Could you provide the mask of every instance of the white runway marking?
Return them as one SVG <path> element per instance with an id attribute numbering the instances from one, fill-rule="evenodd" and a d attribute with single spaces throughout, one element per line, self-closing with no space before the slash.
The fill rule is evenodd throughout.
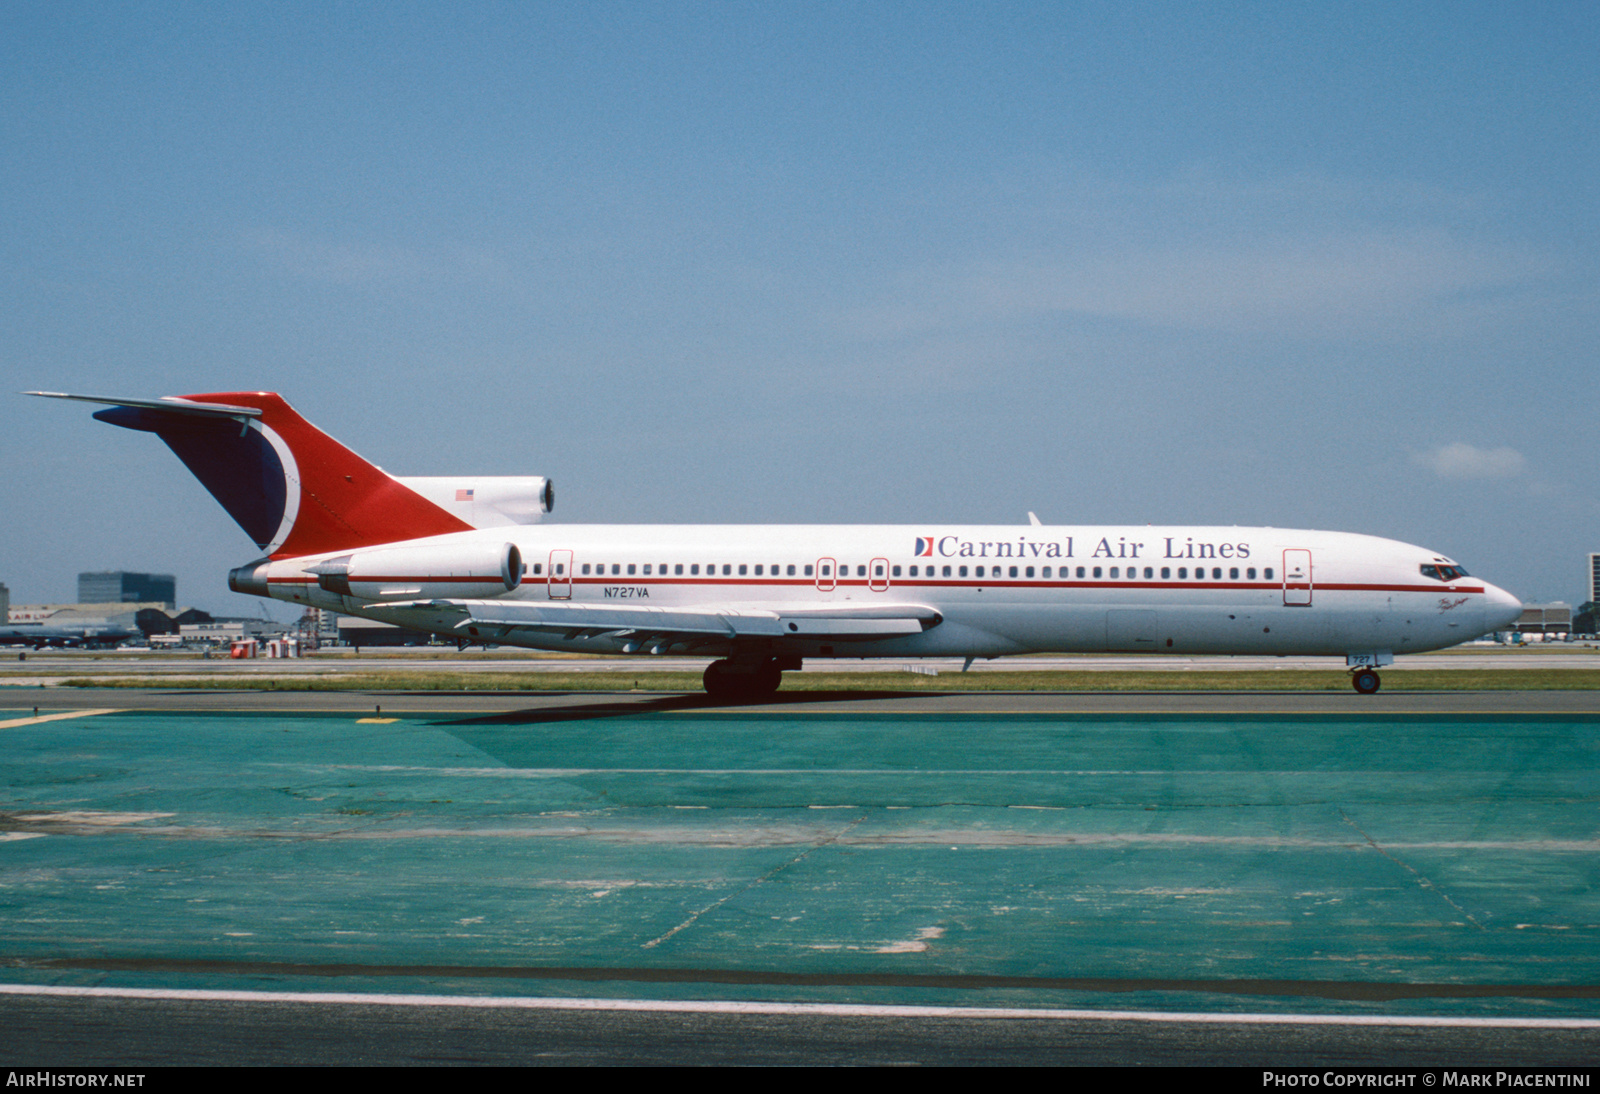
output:
<path id="1" fill-rule="evenodd" d="M 106 714 L 119 713 L 118 709 L 87 709 L 73 711 L 59 712 L 15 719 L 0 721 L 0 729 L 14 728 L 61 720 L 72 719 Z"/>
<path id="2" fill-rule="evenodd" d="M 1272 1024 L 1276 1025 L 1465 1028 L 1600 1029 L 1600 1019 L 1556 1018 L 1393 1016 L 1320 1014 L 1218 1013 L 878 1005 L 854 1004 L 460 996 L 367 993 L 239 991 L 194 989 L 157 989 L 0 984 L 0 995 L 195 1001 L 540 1010 L 561 1010 L 859 1017 L 961 1018 L 1007 1020 L 1098 1021 L 1131 1021 L 1157 1023 Z"/>

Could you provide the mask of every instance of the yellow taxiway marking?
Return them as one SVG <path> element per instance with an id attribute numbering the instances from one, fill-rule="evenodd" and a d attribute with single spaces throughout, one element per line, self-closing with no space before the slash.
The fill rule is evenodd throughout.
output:
<path id="1" fill-rule="evenodd" d="M 15 719 L 0 721 L 0 729 L 6 729 L 39 724 L 53 721 L 71 719 L 122 712 L 117 709 L 109 708 L 105 709 L 93 709 L 59 712 Z"/>

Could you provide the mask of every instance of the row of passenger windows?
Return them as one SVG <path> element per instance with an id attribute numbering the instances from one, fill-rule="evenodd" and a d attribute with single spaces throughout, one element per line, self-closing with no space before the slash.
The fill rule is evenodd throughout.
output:
<path id="1" fill-rule="evenodd" d="M 1139 567 L 1093 566 L 1061 567 L 1016 566 L 910 565 L 905 576 L 901 565 L 889 567 L 891 577 L 957 578 L 1072 579 L 1139 580 Z M 753 576 L 844 578 L 850 577 L 850 565 L 839 565 L 835 576 L 833 563 L 815 565 L 753 564 Z M 608 570 L 613 576 L 702 576 L 702 564 L 625 564 L 611 563 Z M 752 564 L 720 564 L 721 576 L 751 576 Z M 609 565 L 584 563 L 579 571 L 582 576 L 605 576 Z M 1187 567 L 1176 567 L 1177 580 L 1191 580 L 1191 570 Z M 1211 567 L 1209 580 L 1224 580 L 1224 567 Z M 1242 568 L 1230 567 L 1226 569 L 1227 580 L 1240 580 Z M 1157 579 L 1157 567 L 1145 566 L 1141 575 L 1147 580 Z M 1207 570 L 1203 567 L 1194 567 L 1192 580 L 1207 580 Z M 1159 567 L 1159 577 L 1163 580 L 1173 580 L 1174 568 Z M 1249 567 L 1242 570 L 1244 580 L 1257 580 L 1257 568 Z M 884 564 L 875 563 L 872 567 L 874 578 L 884 578 Z M 869 566 L 855 565 L 855 577 L 867 578 Z M 718 575 L 718 564 L 705 564 L 704 576 Z M 1274 568 L 1268 567 L 1261 572 L 1265 580 L 1274 580 Z M 564 576 L 564 565 L 556 564 L 554 576 Z M 534 562 L 530 573 L 540 575 L 542 566 Z"/>

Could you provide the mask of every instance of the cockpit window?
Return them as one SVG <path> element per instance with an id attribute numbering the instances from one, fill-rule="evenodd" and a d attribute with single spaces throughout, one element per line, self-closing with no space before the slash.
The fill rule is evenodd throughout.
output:
<path id="1" fill-rule="evenodd" d="M 1443 582 L 1452 582 L 1468 576 L 1464 568 L 1454 565 L 1445 565 L 1425 564 L 1420 567 L 1422 575 Z"/>

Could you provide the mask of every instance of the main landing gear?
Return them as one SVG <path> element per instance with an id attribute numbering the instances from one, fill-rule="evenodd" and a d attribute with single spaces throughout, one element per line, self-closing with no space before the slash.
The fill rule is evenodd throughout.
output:
<path id="1" fill-rule="evenodd" d="M 721 659 L 711 663 L 704 672 L 703 684 L 708 695 L 714 699 L 751 701 L 763 699 L 776 693 L 782 682 L 782 672 L 777 661 L 773 659 L 750 661 Z"/>
<path id="2" fill-rule="evenodd" d="M 1370 668 L 1362 668 L 1352 673 L 1351 682 L 1354 689 L 1357 693 L 1365 695 L 1377 694 L 1381 685 L 1381 681 L 1378 673 Z"/>

